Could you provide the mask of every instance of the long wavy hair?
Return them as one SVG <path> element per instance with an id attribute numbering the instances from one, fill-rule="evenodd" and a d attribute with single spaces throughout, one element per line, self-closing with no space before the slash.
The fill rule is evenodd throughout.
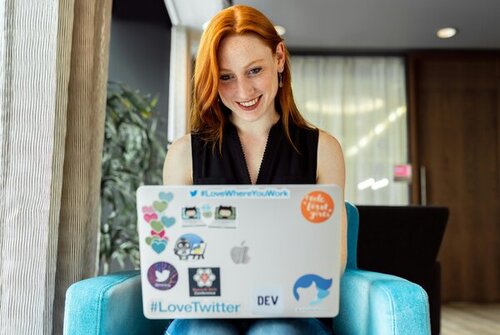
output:
<path id="1" fill-rule="evenodd" d="M 226 36 L 236 34 L 253 34 L 261 39 L 271 50 L 274 56 L 278 44 L 283 41 L 268 18 L 255 8 L 242 5 L 235 5 L 223 10 L 213 17 L 202 35 L 196 60 L 194 75 L 193 103 L 190 117 L 191 131 L 199 134 L 206 140 L 213 143 L 214 147 L 218 142 L 220 150 L 222 141 L 224 125 L 228 122 L 230 111 L 218 98 L 219 72 L 219 66 L 217 57 L 220 44 Z M 295 103 L 293 97 L 291 82 L 291 73 L 289 61 L 289 54 L 285 46 L 285 60 L 284 69 L 282 74 L 283 86 L 279 88 L 275 100 L 276 109 L 281 116 L 281 121 L 287 138 L 294 147 L 289 131 L 290 122 L 305 128 L 312 128 L 310 124 L 301 116 Z"/>

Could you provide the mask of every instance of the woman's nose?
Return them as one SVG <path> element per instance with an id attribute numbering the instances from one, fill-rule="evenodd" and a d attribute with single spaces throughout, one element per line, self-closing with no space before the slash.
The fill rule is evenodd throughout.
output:
<path id="1" fill-rule="evenodd" d="M 252 98 L 253 98 L 254 88 L 251 80 L 245 78 L 238 81 L 238 93 L 241 99 Z"/>

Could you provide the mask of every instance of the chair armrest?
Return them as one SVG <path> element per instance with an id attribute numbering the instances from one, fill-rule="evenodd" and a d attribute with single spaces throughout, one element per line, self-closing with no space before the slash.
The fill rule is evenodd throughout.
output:
<path id="1" fill-rule="evenodd" d="M 161 334 L 169 322 L 164 320 L 148 320 L 143 316 L 141 283 L 139 271 L 130 271 L 92 278 L 76 282 L 67 289 L 66 296 L 64 322 L 64 335 L 113 335 L 118 334 L 122 335 L 143 334 Z"/>
<path id="2" fill-rule="evenodd" d="M 418 285 L 404 279 L 391 275 L 355 269 L 347 269 L 341 281 L 340 288 L 340 313 L 333 321 L 333 327 L 335 334 L 346 335 L 374 335 L 378 334 L 391 335 L 425 335 L 430 334 L 430 322 L 428 298 L 426 292 Z"/>

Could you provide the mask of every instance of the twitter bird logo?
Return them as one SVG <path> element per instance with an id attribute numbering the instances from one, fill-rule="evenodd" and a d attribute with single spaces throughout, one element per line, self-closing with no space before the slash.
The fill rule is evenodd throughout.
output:
<path id="1" fill-rule="evenodd" d="M 170 271 L 169 270 L 165 270 L 161 271 L 156 270 L 155 273 L 157 283 L 158 282 L 163 282 L 167 281 L 170 275 Z"/>
<path id="2" fill-rule="evenodd" d="M 158 262 L 151 265 L 148 270 L 147 274 L 147 278 L 150 284 L 155 288 L 159 290 L 168 290 L 175 286 L 178 280 L 178 273 L 174 266 L 169 263 L 165 262 Z"/>

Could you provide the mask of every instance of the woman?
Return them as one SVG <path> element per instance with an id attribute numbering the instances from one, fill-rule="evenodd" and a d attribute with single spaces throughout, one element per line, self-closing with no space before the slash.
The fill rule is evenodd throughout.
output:
<path id="1" fill-rule="evenodd" d="M 191 133 L 179 139 L 170 147 L 165 162 L 163 175 L 165 184 L 336 184 L 344 188 L 345 178 L 343 154 L 338 141 L 332 136 L 309 125 L 300 114 L 293 100 L 288 52 L 281 38 L 270 21 L 261 13 L 254 8 L 238 5 L 223 10 L 213 18 L 202 36 L 195 66 L 193 105 L 191 113 Z M 328 334 L 329 330 L 317 319 L 265 319 L 255 320 L 174 320 L 168 329 L 167 334 L 284 334 Z M 346 259 L 345 215 L 344 209 L 341 264 L 344 271 Z"/>

